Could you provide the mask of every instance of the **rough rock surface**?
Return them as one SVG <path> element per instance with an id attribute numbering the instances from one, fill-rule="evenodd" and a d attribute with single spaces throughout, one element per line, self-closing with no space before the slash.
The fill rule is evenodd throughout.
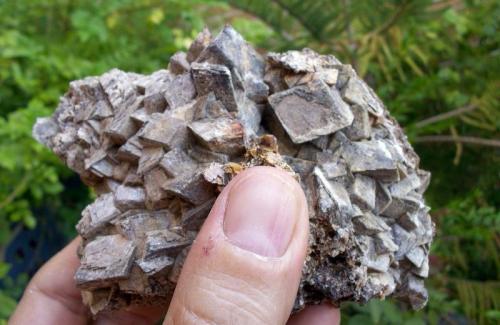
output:
<path id="1" fill-rule="evenodd" d="M 255 165 L 268 165 L 287 170 L 298 179 L 308 198 L 310 215 L 310 245 L 296 302 L 295 309 L 327 299 L 336 304 L 345 301 L 365 302 L 373 298 L 396 297 L 417 309 L 425 306 L 427 295 L 423 282 L 429 271 L 428 255 L 434 227 L 422 196 L 429 182 L 430 174 L 418 168 L 419 160 L 399 126 L 376 95 L 349 65 L 344 65 L 333 56 L 320 55 L 309 49 L 260 55 L 231 27 L 227 26 L 214 38 L 206 28 L 197 38 L 187 53 L 178 53 L 172 57 L 168 69 L 144 75 L 114 69 L 100 76 L 73 81 L 52 117 L 40 118 L 34 127 L 34 136 L 53 151 L 90 186 L 94 188 L 99 197 L 83 211 L 77 230 L 84 239 L 79 253 L 82 264 L 74 277 L 93 313 L 135 304 L 168 303 L 189 247 L 221 188 L 239 171 Z"/>

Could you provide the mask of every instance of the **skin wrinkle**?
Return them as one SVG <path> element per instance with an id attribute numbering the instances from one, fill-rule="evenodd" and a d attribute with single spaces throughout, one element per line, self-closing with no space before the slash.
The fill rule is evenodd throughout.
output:
<path id="1" fill-rule="evenodd" d="M 35 282 L 30 284 L 26 290 L 26 293 L 33 295 L 40 295 L 50 300 L 59 304 L 64 308 L 71 312 L 74 316 L 79 317 L 86 317 L 87 314 L 86 309 L 80 301 L 76 302 L 77 301 L 69 301 L 64 295 L 57 292 L 53 292 L 52 290 L 41 287 Z"/>
<path id="2" fill-rule="evenodd" d="M 306 200 L 298 184 L 284 172 L 267 167 L 263 167 L 247 171 L 237 176 L 241 178 L 231 183 L 223 190 L 198 235 L 184 266 L 171 307 L 166 324 L 182 317 L 180 309 L 195 299 L 187 308 L 210 321 L 216 319 L 210 313 L 222 317 L 219 323 L 234 324 L 245 322 L 245 318 L 253 317 L 247 323 L 259 323 L 272 324 L 285 323 L 292 308 L 306 251 L 308 229 Z M 290 240 L 288 247 L 281 257 L 265 257 L 240 248 L 229 241 L 222 227 L 229 194 L 234 190 L 238 190 L 235 186 L 247 178 L 256 176 L 264 180 L 270 177 L 277 178 L 285 186 L 296 193 L 289 194 L 292 199 L 296 194 L 298 215 L 289 216 L 296 218 L 292 232 L 294 240 Z M 213 243 L 210 255 L 204 254 L 203 248 L 209 245 Z M 220 301 L 220 311 L 212 304 Z M 249 313 L 242 317 L 242 307 Z"/>
<path id="3" fill-rule="evenodd" d="M 16 310 L 10 319 L 10 324 L 22 324 L 31 323 L 35 320 L 41 324 L 53 323 L 56 318 L 63 322 L 70 322 L 74 324 L 83 324 L 87 323 L 88 315 L 87 310 L 81 302 L 80 292 L 74 285 L 72 274 L 78 266 L 79 262 L 75 254 L 76 248 L 79 243 L 78 237 L 69 244 L 41 268 L 28 285 L 20 302 Z"/>
<path id="4" fill-rule="evenodd" d="M 219 281 L 216 280 L 209 283 L 217 288 L 215 291 L 220 290 L 235 294 L 245 301 L 245 309 L 259 318 L 258 313 L 262 307 L 258 301 L 262 301 L 266 299 L 253 299 L 250 297 L 260 298 L 258 297 L 267 298 L 262 296 L 262 292 L 266 291 L 259 288 L 243 279 L 232 276 L 228 274 L 222 274 L 231 280 L 224 279 L 223 281 L 219 280 Z M 232 284 L 236 282 L 239 283 L 243 283 L 242 285 L 238 285 L 234 288 L 229 287 L 228 284 Z M 243 292 L 247 293 L 247 296 L 241 294 Z M 254 312 L 250 311 L 253 309 Z M 252 308 L 249 308 L 250 305 Z"/>
<path id="5" fill-rule="evenodd" d="M 244 283 L 243 284 L 242 286 L 250 287 L 251 288 L 255 287 L 255 283 L 249 283 L 246 279 L 239 277 L 237 277 L 229 273 L 224 270 L 215 270 L 207 273 L 203 273 L 202 274 L 201 269 L 197 269 L 194 274 L 200 278 L 204 278 L 209 280 L 212 281 L 220 281 L 220 279 L 219 278 L 211 277 L 211 274 L 215 274 L 218 276 L 222 277 L 226 277 L 228 278 L 224 280 L 229 283 L 229 281 L 240 282 Z M 263 282 L 263 287 L 267 286 Z"/>
<path id="6" fill-rule="evenodd" d="M 254 292 L 253 296 L 262 296 L 262 292 L 263 290 L 255 288 L 255 283 L 252 284 L 240 277 L 235 276 L 220 270 L 208 272 L 205 271 L 201 268 L 196 268 L 191 275 L 191 281 L 194 283 L 207 283 L 211 286 L 216 286 L 216 290 L 212 288 L 208 289 L 203 286 L 199 286 L 198 288 L 211 295 L 220 290 L 226 291 L 234 294 L 235 292 L 241 298 L 248 298 L 240 293 L 242 291 L 246 293 L 250 290 Z M 253 299 L 247 299 L 246 303 L 251 304 L 256 311 L 260 310 L 258 301 Z M 256 313 L 240 306 L 237 306 L 257 318 L 260 319 L 256 314 Z M 215 301 L 221 300 L 228 301 L 223 296 L 215 295 Z M 236 284 L 234 288 L 228 287 L 228 284 Z M 217 278 L 216 276 L 223 277 L 224 279 Z M 263 283 L 262 287 L 265 287 Z M 232 304 L 229 300 L 228 302 Z"/>
<path id="7" fill-rule="evenodd" d="M 283 256 L 287 253 L 280 257 L 264 257 L 260 255 L 256 254 L 240 248 L 236 246 L 232 246 L 233 250 L 237 250 L 246 255 L 252 255 L 252 258 L 257 258 L 262 261 L 270 263 L 284 263 L 285 260 L 289 261 L 289 259 L 283 259 Z M 279 179 L 280 182 L 285 183 L 285 186 L 300 190 L 300 189 L 293 179 L 288 179 L 284 180 L 280 177 L 274 174 L 265 173 L 266 175 L 271 174 L 268 176 Z M 302 215 L 307 217 L 308 215 L 307 210 L 307 206 L 304 201 L 299 198 L 298 202 L 299 206 L 298 209 L 301 210 Z M 292 234 L 295 234 L 294 239 L 297 234 L 304 232 L 299 232 L 297 228 L 299 223 L 296 220 Z M 308 233 L 308 223 L 301 221 L 301 225 L 306 227 L 305 233 Z M 238 183 L 237 182 L 234 186 L 244 183 L 242 178 Z M 251 176 L 246 174 L 244 179 L 245 179 Z M 299 269 L 302 269 L 302 263 L 301 261 Z M 290 268 L 285 266 L 284 265 L 283 269 Z M 231 191 L 236 190 L 235 186 Z M 295 297 L 296 292 L 292 293 Z M 304 250 L 303 254 L 305 254 L 305 246 Z M 279 296 L 279 292 L 275 295 Z M 286 276 L 288 273 L 283 274 Z M 278 297 L 282 299 L 283 297 Z M 292 195 L 289 196 L 292 197 Z M 290 262 L 285 262 L 288 263 Z M 272 268 L 275 269 L 277 268 Z"/>
<path id="8" fill-rule="evenodd" d="M 173 322 L 174 325 L 196 324 L 207 325 L 216 325 L 218 324 L 214 321 L 208 319 L 203 316 L 200 317 L 200 315 L 194 311 L 189 308 L 186 304 L 184 304 L 180 307 L 182 308 L 181 319 L 177 322 L 175 319 Z M 187 315 L 187 320 L 186 318 Z"/>
<path id="9" fill-rule="evenodd" d="M 170 324 L 170 321 L 172 321 L 172 324 L 186 324 L 185 319 L 184 319 L 187 314 L 190 318 L 194 318 L 195 321 L 189 324 L 199 324 L 200 320 L 205 324 L 217 324 L 215 320 L 212 319 L 212 316 L 209 312 L 208 315 L 203 315 L 207 312 L 205 310 L 203 314 L 203 310 L 199 311 L 193 308 L 193 307 L 189 302 L 188 295 L 189 297 L 189 292 L 186 291 L 182 293 L 180 301 L 180 307 L 174 306 L 174 308 L 181 308 L 175 313 L 173 313 L 173 317 L 168 313 L 166 318 L 164 324 Z"/>
<path id="10" fill-rule="evenodd" d="M 212 301 L 222 302 L 229 307 L 221 307 L 219 308 L 227 311 L 227 312 L 224 318 L 227 316 L 235 315 L 235 317 L 244 319 L 247 321 L 253 319 L 257 321 L 251 323 L 266 324 L 271 322 L 265 321 L 259 314 L 259 310 L 252 311 L 246 307 L 248 302 L 253 304 L 253 299 L 248 297 L 240 292 L 225 288 L 221 285 L 217 285 L 219 289 L 212 291 L 206 288 L 199 288 L 203 291 L 216 298 Z M 221 290 L 224 291 L 228 291 L 234 294 L 230 295 L 239 297 L 235 299 L 238 303 L 226 298 L 224 294 L 220 294 L 217 290 Z M 234 313 L 236 310 L 238 314 L 243 313 L 250 317 L 237 317 Z"/>
<path id="11" fill-rule="evenodd" d="M 223 231 L 223 220 L 227 198 L 227 191 L 215 204 L 209 217 L 205 231 L 201 231 L 191 250 L 192 257 L 189 265 L 185 265 L 186 281 L 178 286 L 179 290 L 177 298 L 170 306 L 173 312 L 165 318 L 165 324 L 196 324 L 209 325 L 220 324 L 215 317 L 222 317 L 223 324 L 275 324 L 284 323 L 288 318 L 296 292 L 291 291 L 298 283 L 305 255 L 308 230 L 307 215 L 307 206 L 300 197 L 299 201 L 301 216 L 295 224 L 293 239 L 282 257 L 264 257 L 230 244 Z M 20 304 L 22 311 L 13 317 L 16 325 L 29 323 L 44 324 L 91 324 L 86 308 L 81 302 L 80 292 L 74 285 L 72 274 L 78 265 L 78 261 L 74 253 L 78 241 L 74 241 L 43 267 L 27 288 Z M 101 314 L 97 319 L 96 324 L 100 321 L 106 324 L 154 324 L 161 315 L 161 310 L 137 308 Z M 202 255 L 202 247 L 208 242 L 212 243 L 211 254 L 207 256 Z M 308 322 L 293 323 L 299 325 L 314 325 L 322 323 Z M 290 182 L 286 179 L 285 184 L 298 188 L 297 184 Z M 207 297 L 206 301 L 196 300 L 202 296 Z M 195 294 L 200 289 L 201 296 Z M 224 189 L 229 190 L 231 184 Z M 35 313 L 31 313 L 33 305 Z M 219 308 L 226 312 L 220 313 Z"/>
<path id="12" fill-rule="evenodd" d="M 243 279 L 232 276 L 228 274 L 220 274 L 226 276 L 229 278 L 222 281 L 213 277 L 206 276 L 205 274 L 201 276 L 210 281 L 209 284 L 215 284 L 218 288 L 232 292 L 238 292 L 238 288 L 231 288 L 227 286 L 227 284 L 237 282 L 243 282 L 244 284 L 239 286 L 240 289 L 251 290 L 257 293 L 251 296 L 261 296 L 264 290 L 256 288 L 252 285 Z M 248 302 L 255 306 L 253 307 L 258 307 L 259 304 L 252 300 Z M 254 309 L 260 309 L 256 308 Z"/>

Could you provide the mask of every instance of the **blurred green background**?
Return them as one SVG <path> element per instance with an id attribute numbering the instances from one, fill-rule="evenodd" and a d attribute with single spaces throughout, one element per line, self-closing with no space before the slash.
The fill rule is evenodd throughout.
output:
<path id="1" fill-rule="evenodd" d="M 29 279 L 40 265 L 75 235 L 74 225 L 82 209 L 91 199 L 91 192 L 52 154 L 31 139 L 31 128 L 37 116 L 50 115 L 71 80 L 102 73 L 114 67 L 146 74 L 167 66 L 169 56 L 179 50 L 185 50 L 197 33 L 206 25 L 216 33 L 224 23 L 230 23 L 257 48 L 278 51 L 308 47 L 323 53 L 333 53 L 342 61 L 351 63 L 378 93 L 406 131 L 421 159 L 422 168 L 432 171 L 433 178 L 426 196 L 438 229 L 431 253 L 431 275 L 427 283 L 430 293 L 429 305 L 419 312 L 408 311 L 393 301 L 373 301 L 364 306 L 346 304 L 343 308 L 343 324 L 498 324 L 500 320 L 500 155 L 500 2 L 496 0 L 403 1 L 315 0 L 245 0 L 223 1 L 163 0 L 0 0 L 0 325 L 6 322 Z"/>

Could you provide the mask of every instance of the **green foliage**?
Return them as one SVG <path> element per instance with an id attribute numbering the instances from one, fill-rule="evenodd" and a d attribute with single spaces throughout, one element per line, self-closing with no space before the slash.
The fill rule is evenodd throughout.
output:
<path id="1" fill-rule="evenodd" d="M 438 226 L 438 239 L 433 247 L 434 256 L 441 266 L 442 273 L 435 276 L 436 280 L 440 282 L 440 286 L 448 288 L 461 304 L 457 307 L 471 319 L 475 319 L 478 324 L 487 324 L 496 318 L 495 311 L 500 310 L 500 257 L 498 252 L 500 228 L 500 212 L 497 208 L 487 205 L 483 193 L 476 191 L 465 200 L 452 201 L 449 205 L 446 217 L 437 218 Z"/>
<path id="2" fill-rule="evenodd" d="M 38 208 L 44 208 L 54 214 L 59 223 L 55 225 L 69 236 L 74 236 L 74 224 L 84 206 L 89 200 L 89 191 L 82 185 L 65 188 L 65 184 L 73 174 L 62 165 L 58 158 L 31 138 L 31 129 L 37 117 L 50 115 L 57 105 L 59 97 L 66 91 L 69 81 L 91 75 L 99 74 L 113 67 L 140 72 L 149 72 L 167 65 L 169 56 L 179 49 L 184 49 L 203 26 L 203 19 L 192 7 L 194 2 L 168 1 L 157 3 L 150 1 L 119 1 L 28 0 L 0 2 L 0 109 L 0 280 L 4 289 L 0 292 L 0 320 L 10 314 L 25 282 L 7 277 L 9 267 L 3 260 L 7 245 L 22 227 L 34 228 L 39 217 L 33 212 Z"/>
<path id="3" fill-rule="evenodd" d="M 343 319 L 350 324 L 396 324 L 449 323 L 450 319 L 467 317 L 480 325 L 499 321 L 500 234 L 499 191 L 500 160 L 493 148 L 465 144 L 461 137 L 468 136 L 480 141 L 498 138 L 500 125 L 500 45 L 500 2 L 493 0 L 435 1 L 391 0 L 387 1 L 275 0 L 159 0 L 117 0 L 97 1 L 75 0 L 20 0 L 0 2 L 0 184 L 0 302 L 0 325 L 11 312 L 27 281 L 26 275 L 12 279 L 6 276 L 10 267 L 3 260 L 6 247 L 21 227 L 33 228 L 41 216 L 34 212 L 43 207 L 55 214 L 58 228 L 70 237 L 74 235 L 73 225 L 83 207 L 90 199 L 89 191 L 82 185 L 69 185 L 74 174 L 64 167 L 55 156 L 31 139 L 31 128 L 37 117 L 49 115 L 57 105 L 58 99 L 66 90 L 70 80 L 101 73 L 113 67 L 144 73 L 166 66 L 170 55 L 179 50 L 185 50 L 198 31 L 206 25 L 216 30 L 229 21 L 255 46 L 277 51 L 308 46 L 322 53 L 333 53 L 345 62 L 350 62 L 376 90 L 406 131 L 422 159 L 422 166 L 434 174 L 427 196 L 436 224 L 437 238 L 432 248 L 432 257 L 429 305 L 415 314 L 390 301 L 373 301 L 364 306 L 349 304 L 343 307 Z"/>
<path id="4" fill-rule="evenodd" d="M 413 313 L 404 313 L 399 309 L 397 305 L 388 301 L 384 301 L 372 300 L 364 306 L 360 306 L 356 304 L 350 304 L 346 307 L 349 314 L 354 316 L 345 317 L 344 323 L 351 325 L 378 324 L 411 325 L 424 325 L 425 321 Z"/>
<path id="5" fill-rule="evenodd" d="M 287 49 L 307 46 L 324 53 L 333 53 L 342 60 L 351 63 L 376 90 L 406 131 L 422 159 L 422 167 L 433 172 L 431 187 L 425 196 L 434 209 L 433 215 L 437 225 L 437 238 L 432 249 L 433 255 L 430 302 L 424 310 L 416 314 L 405 312 L 388 302 L 371 302 L 363 307 L 347 305 L 346 321 L 353 324 L 430 323 L 447 322 L 450 315 L 463 314 L 483 325 L 498 318 L 498 292 L 500 234 L 499 189 L 500 162 L 493 148 L 466 146 L 460 137 L 469 136 L 479 141 L 498 138 L 500 127 L 500 97 L 498 91 L 500 84 L 500 34 L 498 30 L 500 19 L 500 2 L 479 0 L 449 2 L 396 0 L 390 1 L 319 1 L 275 0 L 268 1 L 226 0 L 244 12 L 255 15 L 277 32 L 261 44 L 270 48 Z"/>
<path id="6" fill-rule="evenodd" d="M 13 311 L 17 303 L 17 298 L 21 296 L 22 292 L 28 281 L 28 276 L 24 274 L 17 277 L 15 280 L 10 278 L 3 278 L 0 276 L 3 282 L 3 286 L 0 290 L 0 324 L 4 324 L 5 321 Z"/>
<path id="7" fill-rule="evenodd" d="M 30 209 L 30 204 L 40 204 L 45 197 L 54 196 L 62 190 L 62 186 L 58 181 L 57 167 L 58 163 L 56 159 L 40 145 L 31 139 L 30 124 L 34 123 L 36 117 L 51 112 L 35 99 L 29 103 L 28 107 L 9 113 L 6 119 L 0 118 L 0 168 L 2 172 L 0 181 L 2 192 L 0 203 L 0 223 L 11 222 L 21 222 L 26 226 L 31 228 L 35 226 L 36 221 Z M 6 223 L 2 228 L 7 232 L 9 228 Z M 7 235 L 2 232 L 0 236 L 0 241 Z"/>
<path id="8" fill-rule="evenodd" d="M 498 248 L 495 244 L 500 233 L 500 212 L 495 207 L 484 205 L 484 198 L 479 191 L 466 200 L 455 201 L 449 204 L 447 217 L 439 217 L 438 234 L 441 240 L 436 242 L 433 248 L 444 264 L 453 265 L 453 269 L 448 272 L 450 276 L 458 278 L 467 277 L 472 280 L 500 280 L 500 259 Z"/>
<path id="9" fill-rule="evenodd" d="M 1 292 L 0 293 L 0 319 L 5 318 L 6 318 L 11 314 L 14 309 L 16 305 L 16 300 L 15 300 Z"/>

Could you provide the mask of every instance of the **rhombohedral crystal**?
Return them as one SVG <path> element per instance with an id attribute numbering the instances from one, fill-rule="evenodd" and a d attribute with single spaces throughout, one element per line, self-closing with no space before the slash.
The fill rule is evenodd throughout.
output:
<path id="1" fill-rule="evenodd" d="M 210 210 L 217 195 L 233 176 L 242 170 L 257 165 L 273 166 L 286 170 L 299 181 L 308 199 L 310 219 L 309 249 L 294 310 L 326 300 L 338 304 L 343 301 L 365 302 L 373 298 L 396 297 L 417 310 L 425 305 L 428 296 L 423 283 L 429 272 L 428 254 L 434 228 L 422 195 L 429 183 L 430 173 L 419 169 L 419 160 L 400 127 L 371 88 L 359 77 L 350 65 L 343 64 L 332 55 L 320 55 L 309 49 L 260 55 L 231 26 L 227 26 L 214 38 L 206 28 L 199 34 L 186 53 L 179 52 L 172 56 L 168 68 L 145 75 L 114 69 L 102 75 L 73 81 L 52 117 L 38 119 L 33 131 L 35 138 L 53 151 L 97 193 L 97 199 L 83 210 L 77 229 L 83 240 L 80 250 L 81 265 L 75 275 L 75 280 L 92 312 L 122 308 L 130 305 L 167 304 L 172 294 L 185 258 L 200 226 Z"/>

